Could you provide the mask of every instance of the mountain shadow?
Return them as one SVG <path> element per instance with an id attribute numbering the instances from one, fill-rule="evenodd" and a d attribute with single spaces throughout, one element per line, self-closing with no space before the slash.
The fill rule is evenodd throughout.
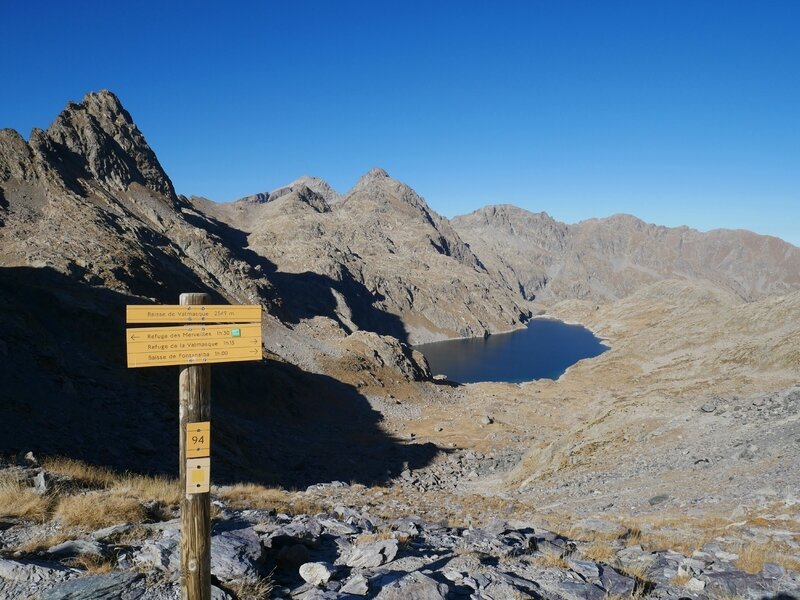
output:
<path id="1" fill-rule="evenodd" d="M 382 295 L 372 292 L 343 267 L 339 279 L 313 272 L 293 273 L 279 271 L 274 263 L 246 246 L 249 234 L 202 212 L 191 206 L 191 212 L 184 210 L 181 215 L 191 225 L 205 230 L 222 241 L 232 254 L 255 270 L 264 273 L 275 288 L 277 297 L 282 299 L 276 309 L 276 314 L 283 322 L 294 324 L 315 316 L 323 316 L 336 320 L 346 331 L 353 331 L 353 326 L 380 334 L 393 336 L 403 342 L 408 342 L 408 332 L 401 318 L 380 308 L 375 305 L 385 299 Z"/>
<path id="2" fill-rule="evenodd" d="M 71 278 L 50 268 L 13 267 L 0 269 L 0 452 L 61 455 L 120 470 L 178 475 L 178 409 L 177 386 L 179 366 L 127 370 L 125 358 L 125 304 L 141 304 L 141 299 Z M 379 429 L 381 416 L 355 388 L 324 375 L 307 372 L 274 358 L 257 362 L 212 365 L 212 434 L 213 482 L 222 484 L 240 480 L 295 488 L 333 480 L 370 484 L 383 482 L 406 467 L 419 468 L 429 463 L 439 450 L 432 444 L 406 444 Z"/>

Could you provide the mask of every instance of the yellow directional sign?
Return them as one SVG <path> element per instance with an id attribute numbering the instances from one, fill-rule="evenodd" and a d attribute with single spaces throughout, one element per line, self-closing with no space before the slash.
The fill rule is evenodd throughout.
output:
<path id="1" fill-rule="evenodd" d="M 257 360 L 262 360 L 262 350 L 260 345 L 251 349 L 240 348 L 180 351 L 156 351 L 132 354 L 128 355 L 128 368 L 179 365 L 190 365 Z"/>
<path id="2" fill-rule="evenodd" d="M 230 362 L 261 359 L 262 328 L 260 323 L 252 324 L 210 325 L 167 327 L 132 328 L 126 329 L 128 367 L 132 368 L 139 367 L 213 363 L 218 362 Z"/>
<path id="3" fill-rule="evenodd" d="M 186 423 L 186 458 L 193 458 L 210 457 L 210 421 Z"/>
<path id="4" fill-rule="evenodd" d="M 257 323 L 261 322 L 262 310 L 260 305 L 127 305 L 126 315 L 128 323 L 209 323 L 244 322 Z"/>

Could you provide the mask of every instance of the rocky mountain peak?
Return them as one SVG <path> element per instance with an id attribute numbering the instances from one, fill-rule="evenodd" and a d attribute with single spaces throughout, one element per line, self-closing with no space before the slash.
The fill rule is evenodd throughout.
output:
<path id="1" fill-rule="evenodd" d="M 322 178 L 305 175 L 296 179 L 287 185 L 278 188 L 267 194 L 269 201 L 273 201 L 279 198 L 303 187 L 307 188 L 322 197 L 327 204 L 332 205 L 340 201 L 343 197 L 335 190 Z"/>
<path id="2" fill-rule="evenodd" d="M 34 130 L 29 141 L 33 151 L 66 181 L 94 179 L 112 189 L 123 190 L 136 182 L 175 202 L 177 198 L 173 185 L 161 166 L 156 156 L 129 114 L 112 92 L 104 90 L 99 92 L 87 94 L 81 103 L 70 102 L 45 132 Z"/>
<path id="3" fill-rule="evenodd" d="M 379 167 L 374 167 L 369 170 L 366 174 L 362 176 L 362 179 L 367 179 L 388 178 L 390 177 L 388 173 L 383 169 Z"/>

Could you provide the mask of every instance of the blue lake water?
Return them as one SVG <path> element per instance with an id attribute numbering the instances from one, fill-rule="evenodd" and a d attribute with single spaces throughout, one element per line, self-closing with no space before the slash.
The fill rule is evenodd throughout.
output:
<path id="1" fill-rule="evenodd" d="M 579 325 L 572 325 L 551 319 L 533 319 L 525 329 L 504 334 L 492 335 L 485 338 L 456 339 L 419 345 L 414 347 L 425 355 L 434 374 L 443 374 L 453 381 L 463 383 L 494 381 L 518 383 L 542 378 L 557 379 L 572 365 L 582 359 L 595 357 L 608 349 L 591 331 Z"/>

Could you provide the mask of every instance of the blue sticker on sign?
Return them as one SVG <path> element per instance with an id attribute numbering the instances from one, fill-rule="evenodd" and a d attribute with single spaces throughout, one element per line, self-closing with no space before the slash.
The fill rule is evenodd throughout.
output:
<path id="1" fill-rule="evenodd" d="M 241 335 L 240 329 L 236 328 L 231 330 L 231 336 L 234 337 L 240 337 Z"/>

